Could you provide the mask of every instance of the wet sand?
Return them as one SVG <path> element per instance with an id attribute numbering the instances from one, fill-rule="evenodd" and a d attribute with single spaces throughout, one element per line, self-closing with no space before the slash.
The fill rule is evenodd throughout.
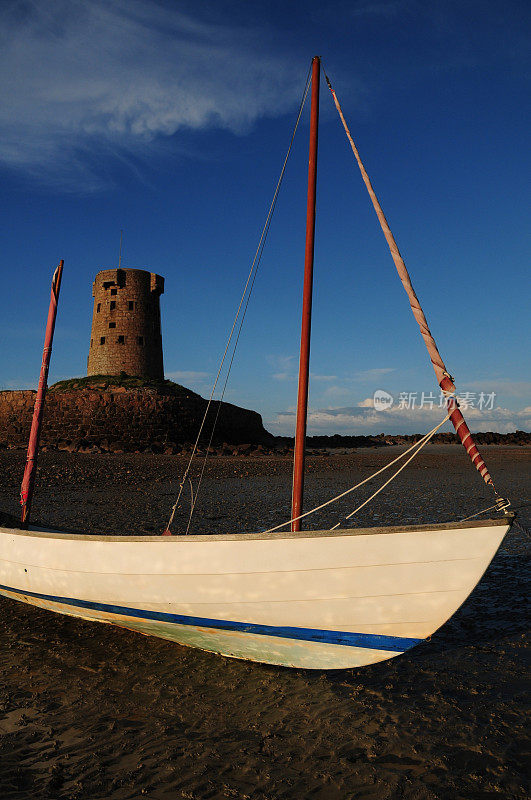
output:
<path id="1" fill-rule="evenodd" d="M 477 588 L 462 608 L 431 640 L 395 659 L 365 668 L 328 673 L 285 669 L 236 661 L 103 625 L 74 620 L 0 598 L 0 798 L 91 800 L 241 798 L 342 800 L 346 798 L 488 800 L 527 798 L 525 724 L 529 617 L 526 586 L 529 520 L 531 508 L 521 509 L 518 520 Z M 42 453 L 33 516 L 42 522 L 90 532 L 157 534 L 166 522 L 184 464 L 180 457 L 139 455 L 85 455 Z M 431 446 L 359 517 L 358 526 L 458 519 L 491 504 L 491 495 L 457 446 Z M 285 519 L 289 505 L 291 459 L 275 457 L 222 457 L 211 460 L 193 531 L 229 532 L 264 529 Z M 308 508 L 340 492 L 391 459 L 398 447 L 309 458 L 306 488 Z M 508 494 L 515 506 L 527 501 L 530 448 L 485 447 L 481 448 L 501 494 Z M 18 514 L 17 497 L 25 456 L 19 450 L 0 452 L 0 509 Z M 308 527 L 327 527 L 339 520 L 339 510 L 325 510 Z M 189 508 L 185 502 L 178 512 L 176 530 L 186 522 Z M 355 496 L 365 498 L 375 489 L 371 483 Z M 345 514 L 354 507 L 352 500 L 340 507 Z"/>

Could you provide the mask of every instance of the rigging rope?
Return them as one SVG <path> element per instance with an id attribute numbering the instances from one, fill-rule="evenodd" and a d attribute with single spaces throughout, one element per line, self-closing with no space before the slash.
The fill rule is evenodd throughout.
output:
<path id="1" fill-rule="evenodd" d="M 188 533 L 198 497 L 199 490 L 204 473 L 209 449 L 212 442 L 222 403 L 250 299 L 258 271 L 274 211 L 290 154 L 301 117 L 310 85 L 311 64 L 307 74 L 304 90 L 293 131 L 273 197 L 269 209 L 236 313 L 202 420 L 187 466 L 180 484 L 177 498 L 171 512 L 164 534 L 171 535 L 171 527 L 182 493 L 185 482 L 188 477 L 213 398 L 243 306 L 243 312 L 241 318 L 221 395 L 218 403 L 218 407 L 204 459 L 196 492 L 191 507 L 186 533 Z"/>
<path id="2" fill-rule="evenodd" d="M 357 513 L 374 498 L 390 483 L 395 479 L 398 475 L 412 460 L 432 437 L 437 429 L 437 428 L 424 437 L 426 438 L 413 453 L 410 457 L 382 486 L 352 512 L 344 518 L 349 519 Z M 450 414 L 447 415 L 438 427 L 440 427 L 450 418 Z M 332 531 L 340 527 L 341 521 L 331 528 Z"/>
<path id="3" fill-rule="evenodd" d="M 493 509 L 497 509 L 499 511 L 503 511 L 507 514 L 506 509 L 510 507 L 511 505 L 510 501 L 499 497 L 496 503 L 474 514 L 460 520 L 462 522 L 472 519 L 484 513 Z"/>
<path id="4" fill-rule="evenodd" d="M 451 421 L 462 443 L 476 468 L 487 485 L 491 485 L 496 495 L 498 495 L 487 468 L 475 444 L 470 431 L 459 408 L 455 395 L 456 389 L 454 380 L 447 370 L 431 333 L 425 316 L 413 287 L 409 274 L 396 242 L 361 159 L 343 114 L 339 101 L 328 77 L 325 72 L 325 77 L 347 137 L 359 167 L 360 171 L 387 242 L 400 279 L 407 294 L 413 314 L 418 324 L 425 343 L 439 384 L 446 397 Z"/>
<path id="5" fill-rule="evenodd" d="M 264 533 L 271 533 L 295 522 L 316 512 L 341 499 L 366 483 L 370 481 L 402 459 L 412 451 L 415 451 L 409 460 L 402 466 L 406 466 L 419 451 L 449 418 L 449 413 L 441 422 L 419 440 L 390 462 L 379 470 L 350 488 L 320 505 L 302 514 L 276 526 L 264 531 Z M 374 496 L 398 474 L 403 467 L 392 476 L 393 477 L 376 492 Z M 332 530 L 338 527 L 336 524 Z"/>

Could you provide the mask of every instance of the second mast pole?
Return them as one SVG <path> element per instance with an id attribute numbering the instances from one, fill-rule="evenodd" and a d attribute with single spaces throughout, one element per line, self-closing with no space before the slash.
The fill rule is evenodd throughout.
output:
<path id="1" fill-rule="evenodd" d="M 47 322 L 40 375 L 36 395 L 31 427 L 25 469 L 21 489 L 21 523 L 27 528 L 29 521 L 36 471 L 39 442 L 42 423 L 47 386 L 48 375 L 58 303 L 64 261 L 61 260 L 53 275 L 51 289 L 50 301 Z"/>
<path id="2" fill-rule="evenodd" d="M 314 253 L 316 193 L 318 135 L 319 103 L 320 59 L 317 55 L 312 61 L 312 79 L 308 179 L 306 236 L 302 318 L 298 389 L 296 430 L 294 456 L 292 503 L 292 519 L 302 514 L 304 478 L 305 445 L 307 422 L 310 344 Z M 295 520 L 290 527 L 292 531 L 301 531 L 301 520 Z"/>

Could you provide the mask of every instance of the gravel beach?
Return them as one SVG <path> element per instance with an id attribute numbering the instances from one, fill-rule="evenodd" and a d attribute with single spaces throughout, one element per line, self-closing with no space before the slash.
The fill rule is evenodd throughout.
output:
<path id="1" fill-rule="evenodd" d="M 120 629 L 66 618 L 0 597 L 0 798 L 50 798 L 54 800 L 98 800 L 244 798 L 256 800 L 436 799 L 482 800 L 529 797 L 525 730 L 529 616 L 526 586 L 531 506 L 524 508 L 481 582 L 461 610 L 429 640 L 394 660 L 363 668 L 329 673 L 292 670 L 231 660 Z M 45 524 L 93 533 L 158 535 L 167 521 L 185 463 L 181 456 L 41 453 L 32 518 Z M 492 504 L 492 497 L 460 447 L 452 445 L 429 445 L 392 485 L 356 517 L 356 526 L 448 521 L 459 519 Z M 221 533 L 266 529 L 287 519 L 289 511 L 291 458 L 278 456 L 224 456 L 209 460 L 192 532 Z M 315 506 L 383 466 L 403 448 L 385 447 L 308 457 L 305 507 Z M 517 506 L 528 500 L 530 447 L 489 446 L 481 448 L 499 491 Z M 0 510 L 18 515 L 18 495 L 25 457 L 23 451 L 0 451 Z M 328 528 L 356 506 L 353 497 L 310 518 L 306 528 Z M 187 524 L 189 495 L 176 513 L 175 532 Z M 380 483 L 365 486 L 353 496 L 364 500 Z"/>

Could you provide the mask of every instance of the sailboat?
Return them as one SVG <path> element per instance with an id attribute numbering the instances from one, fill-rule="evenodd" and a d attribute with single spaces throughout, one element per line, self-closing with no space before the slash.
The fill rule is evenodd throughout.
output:
<path id="1" fill-rule="evenodd" d="M 367 528 L 337 527 L 327 530 L 302 530 L 302 521 L 314 510 L 303 512 L 304 445 L 306 432 L 316 183 L 320 58 L 313 59 L 306 89 L 311 85 L 310 143 L 303 311 L 291 517 L 286 523 L 265 531 L 219 535 L 174 535 L 170 523 L 162 536 L 87 535 L 56 531 L 29 524 L 32 488 L 62 265 L 54 276 L 43 363 L 22 490 L 22 527 L 0 527 L 0 595 L 63 614 L 115 625 L 226 656 L 277 665 L 311 669 L 334 669 L 359 667 L 395 657 L 427 639 L 452 616 L 479 582 L 515 517 L 507 511 L 509 503 L 495 493 L 495 517 L 435 524 Z M 494 489 L 491 477 L 459 409 L 454 384 L 437 349 L 404 264 L 349 131 L 336 93 L 326 79 L 414 312 L 447 404 L 447 414 L 440 424 L 403 454 L 413 453 L 394 474 L 394 478 L 446 420 L 450 419 L 483 481 Z"/>

